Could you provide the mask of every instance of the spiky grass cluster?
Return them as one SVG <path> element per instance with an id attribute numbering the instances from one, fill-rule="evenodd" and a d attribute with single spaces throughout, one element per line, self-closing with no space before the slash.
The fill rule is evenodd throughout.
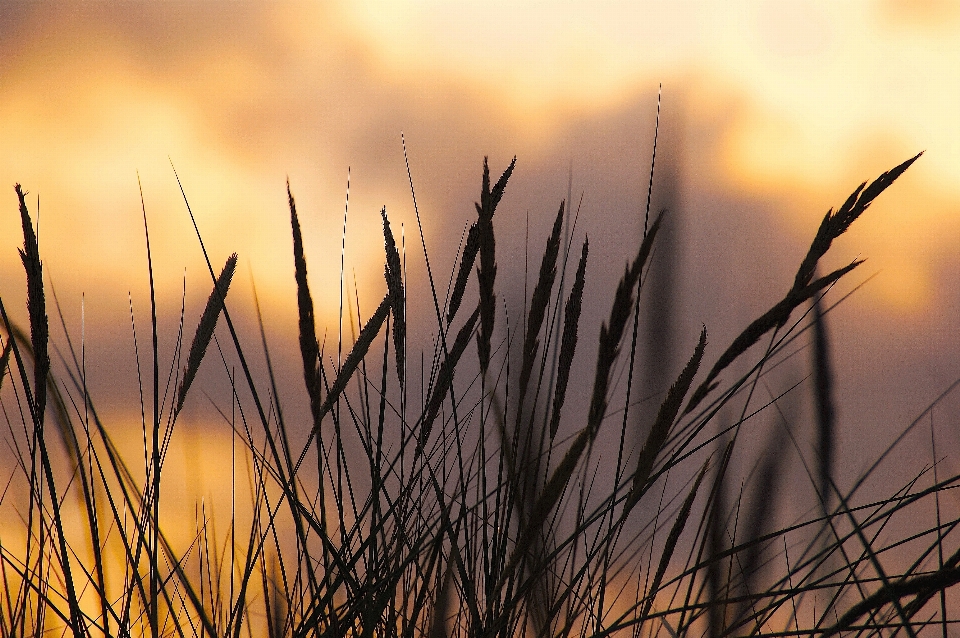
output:
<path id="1" fill-rule="evenodd" d="M 0 304 L 5 335 L 0 372 L 11 378 L 2 401 L 7 414 L 19 414 L 23 428 L 10 427 L 9 444 L 17 461 L 0 501 L 5 516 L 19 516 L 25 532 L 22 545 L 0 539 L 0 636 L 40 635 L 49 630 L 81 636 L 442 636 L 771 635 L 903 632 L 912 636 L 932 624 L 945 632 L 951 621 L 944 591 L 960 580 L 960 552 L 949 535 L 960 519 L 940 520 L 939 498 L 960 476 L 920 486 L 920 478 L 877 503 L 859 503 L 833 481 L 834 425 L 829 354 L 820 296 L 861 262 L 816 277 L 818 262 L 872 201 L 915 161 L 915 157 L 856 190 L 838 211 L 827 213 L 787 293 L 734 339 L 703 376 L 698 372 L 709 351 L 706 329 L 632 450 L 622 430 L 613 471 L 592 452 L 615 403 L 631 408 L 630 383 L 625 398 L 612 383 L 627 344 L 634 362 L 640 293 L 664 216 L 656 216 L 613 293 L 609 317 L 600 329 L 586 423 L 563 425 L 572 365 L 585 338 L 579 321 L 588 273 L 588 242 L 584 239 L 570 291 L 562 285 L 573 242 L 563 244 L 564 202 L 549 235 L 519 341 L 520 375 L 510 374 L 512 334 L 497 342 L 496 247 L 493 219 L 516 163 L 514 159 L 493 186 L 485 159 L 480 198 L 444 308 L 433 291 L 438 334 L 419 411 L 408 401 L 406 296 L 403 265 L 385 208 L 382 212 L 387 291 L 339 365 L 325 361 L 318 340 L 299 218 L 288 183 L 303 378 L 311 414 L 307 424 L 285 420 L 262 322 L 260 326 L 269 386 L 256 384 L 226 302 L 238 258 L 230 256 L 218 277 L 210 267 L 212 289 L 181 371 L 179 340 L 171 370 L 177 397 L 164 416 L 155 303 L 152 308 L 152 418 L 144 417 L 144 475 L 138 478 L 93 407 L 77 357 L 57 376 L 50 370 L 48 321 L 39 253 L 23 190 L 16 188 L 23 228 L 30 338 L 16 328 Z M 251 471 L 249 528 L 234 514 L 227 538 L 218 540 L 209 520 L 198 518 L 195 539 L 187 548 L 173 547 L 160 516 L 160 490 L 171 437 L 222 315 L 233 347 L 253 409 L 234 434 L 244 442 Z M 754 502 L 730 501 L 731 461 L 758 381 L 809 325 L 813 327 L 819 449 L 811 482 L 820 513 L 781 530 L 771 524 L 780 465 L 775 454 L 759 463 Z M 883 542 L 878 532 L 896 518 L 933 498 L 938 521 L 915 522 L 908 538 L 927 542 L 908 567 L 892 574 L 882 560 L 900 541 Z M 767 333 L 772 339 L 742 375 L 721 389 L 720 374 L 751 353 Z M 476 307 L 458 321 L 478 257 Z M 726 406 L 742 414 L 718 439 L 715 421 Z M 66 452 L 67 467 L 56 465 L 48 449 L 58 437 Z M 64 508 L 83 521 L 84 538 L 64 522 Z M 812 302 L 812 321 L 789 321 L 805 302 Z M 52 397 L 55 437 L 45 425 L 47 394 Z M 145 216 L 151 300 L 153 278 Z"/>

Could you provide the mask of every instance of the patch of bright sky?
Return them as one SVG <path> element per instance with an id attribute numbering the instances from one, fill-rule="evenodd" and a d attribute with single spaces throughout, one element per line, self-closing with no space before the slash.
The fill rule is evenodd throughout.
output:
<path id="1" fill-rule="evenodd" d="M 955 253 L 960 220 L 960 3 L 938 0 L 823 1 L 755 0 L 657 3 L 617 1 L 576 2 L 516 0 L 470 3 L 435 0 L 354 1 L 340 7 L 343 20 L 381 56 L 381 63 L 397 72 L 417 68 L 482 86 L 503 100 L 539 134 L 569 113 L 612 108 L 663 83 L 665 91 L 683 90 L 694 118 L 723 116 L 727 123 L 716 165 L 724 182 L 779 202 L 787 219 L 804 234 L 822 211 L 824 193 L 843 198 L 852 187 L 924 149 L 925 157 L 878 206 L 897 208 L 897 218 L 915 228 L 938 228 L 937 237 L 904 236 L 896 223 L 880 222 L 865 250 L 884 250 L 873 264 L 891 274 L 877 287 L 884 306 L 914 313 L 931 303 L 933 284 L 929 265 L 940 256 Z"/>
<path id="2" fill-rule="evenodd" d="M 484 83 L 519 109 L 546 111 L 548 107 L 605 108 L 657 83 L 692 74 L 713 79 L 745 95 L 748 120 L 734 136 L 731 168 L 756 185 L 782 185 L 785 178 L 819 188 L 848 182 L 851 164 L 860 166 L 858 147 L 869 137 L 883 136 L 901 145 L 903 154 L 928 149 L 924 171 L 940 188 L 960 197 L 960 120 L 960 22 L 949 4 L 930 0 L 913 2 L 807 2 L 791 0 L 656 3 L 615 1 L 582 2 L 504 1 L 469 3 L 438 0 L 356 0 L 339 8 L 347 23 L 381 52 L 384 63 L 398 70 L 412 66 Z"/>

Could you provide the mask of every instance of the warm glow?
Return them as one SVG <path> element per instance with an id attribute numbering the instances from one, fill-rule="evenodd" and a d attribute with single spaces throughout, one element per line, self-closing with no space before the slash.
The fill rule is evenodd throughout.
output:
<path id="1" fill-rule="evenodd" d="M 144 439 L 139 407 L 151 374 L 150 305 L 144 212 L 149 228 L 159 315 L 158 377 L 177 379 L 212 281 L 181 191 L 182 185 L 215 272 L 234 251 L 240 256 L 228 301 L 257 386 L 262 388 L 270 425 L 277 421 L 253 305 L 255 287 L 276 372 L 276 390 L 298 445 L 312 429 L 300 350 L 287 182 L 296 198 L 323 362 L 332 378 L 361 326 L 385 294 L 381 210 L 385 205 L 408 269 L 408 372 L 403 407 L 418 406 L 429 379 L 438 305 L 443 304 L 461 235 L 474 213 L 484 156 L 495 179 L 516 154 L 517 167 L 495 221 L 498 268 L 496 340 L 524 325 L 521 294 L 535 277 L 544 236 L 569 185 L 574 205 L 583 199 L 570 245 L 591 239 L 578 353 L 567 406 L 587 412 L 589 381 L 582 378 L 619 273 L 641 237 L 659 88 L 663 94 L 652 205 L 669 209 L 679 219 L 675 247 L 653 255 L 671 260 L 670 316 L 675 362 L 704 322 L 710 331 L 705 362 L 786 291 L 820 220 L 861 184 L 924 150 L 924 155 L 832 248 L 819 267 L 836 268 L 865 257 L 866 263 L 827 294 L 831 303 L 865 281 L 869 283 L 828 319 L 836 360 L 837 456 L 848 479 L 957 375 L 956 311 L 960 302 L 960 4 L 949 0 L 703 0 L 698 2 L 497 0 L 484 1 L 398 0 L 135 2 L 117 0 L 7 1 L 0 9 L 0 292 L 14 321 L 27 326 L 15 182 L 29 191 L 48 293 L 53 367 L 79 418 L 83 399 L 64 373 L 72 364 L 52 294 L 55 288 L 72 347 L 84 348 L 91 394 L 128 457 L 142 463 Z M 249 457 L 234 435 L 216 410 L 230 411 L 234 396 L 258 429 L 236 353 L 221 320 L 172 439 L 161 511 L 174 546 L 185 551 L 199 537 L 203 519 L 228 521 L 235 487 L 240 521 L 251 514 Z M 809 332 L 798 340 L 778 374 L 809 377 Z M 24 497 L 25 472 L 10 460 L 0 484 L 14 476 L 8 504 Z M 0 520 L 3 542 L 25 541 L 25 522 Z M 779 416 L 810 426 L 808 395 Z M 86 539 L 80 512 L 70 500 L 66 529 Z M 615 368 L 616 393 L 634 380 L 622 363 Z M 775 391 L 763 376 L 750 400 Z M 646 424 L 647 398 L 630 418 Z M 475 412 L 488 417 L 501 407 L 492 400 Z M 491 375 L 471 389 L 502 387 Z M 636 350 L 656 350 L 655 334 Z M 174 381 L 161 399 L 169 409 Z M 427 280 L 427 251 L 435 288 Z M 224 548 L 226 524 L 216 531 Z M 720 379 L 733 382 L 733 366 Z"/>
<path id="2" fill-rule="evenodd" d="M 82 292 L 91 311 L 123 317 L 129 290 L 138 313 L 145 312 L 146 264 L 137 175 L 142 182 L 162 306 L 177 308 L 186 276 L 189 306 L 203 302 L 210 280 L 169 163 L 180 175 L 216 269 L 233 250 L 240 254 L 235 301 L 249 301 L 251 275 L 268 318 L 292 329 L 295 313 L 285 181 L 288 176 L 299 205 L 321 335 L 339 331 L 340 250 L 348 166 L 351 184 L 343 292 L 351 297 L 355 276 L 362 308 L 370 308 L 383 291 L 379 209 L 385 204 L 395 225 L 407 228 L 413 277 L 422 277 L 421 250 L 398 133 L 406 131 L 426 241 L 453 249 L 477 193 L 480 158 L 489 152 L 493 167 L 519 156 L 517 199 L 535 220 L 565 193 L 567 165 L 600 181 L 583 183 L 587 225 L 600 218 L 591 201 L 639 201 L 648 149 L 622 140 L 653 127 L 652 94 L 664 84 L 664 118 L 680 117 L 679 133 L 665 132 L 664 144 L 680 148 L 684 189 L 715 193 L 762 208 L 790 242 L 804 242 L 828 207 L 838 206 L 855 186 L 923 149 L 926 156 L 866 215 L 837 259 L 870 258 L 863 274 L 882 273 L 864 289 L 872 312 L 914 321 L 944 298 L 943 264 L 954 260 L 960 205 L 960 64 L 960 17 L 950 3 L 741 2 L 664 5 L 613 2 L 587 4 L 394 2 L 386 3 L 278 3 L 204 4 L 182 12 L 165 5 L 23 4 L 5 21 L 0 42 L 0 183 L 22 183 L 40 203 L 40 236 L 46 267 L 68 309 L 77 309 Z M 8 242 L 0 258 L 3 280 L 19 295 L 18 221 L 11 190 L 0 226 Z M 535 180 L 556 175 L 554 190 L 538 192 Z M 436 255 L 439 278 L 444 281 L 451 257 Z"/>
<path id="3" fill-rule="evenodd" d="M 388 199 L 408 208 L 394 140 L 405 119 L 386 114 L 417 109 L 447 129 L 441 139 L 496 139 L 530 155 L 549 154 L 569 122 L 602 117 L 663 82 L 668 97 L 683 94 L 692 126 L 720 119 L 718 156 L 689 157 L 691 175 L 716 170 L 712 178 L 775 201 L 801 233 L 845 190 L 919 150 L 926 150 L 911 200 L 916 213 L 950 225 L 952 207 L 940 204 L 934 213 L 923 201 L 952 202 L 960 199 L 960 130 L 955 115 L 960 102 L 959 19 L 949 3 L 705 3 L 667 8 L 651 3 L 604 2 L 587 5 L 495 2 L 476 5 L 396 2 L 309 6 L 305 4 L 243 3 L 215 30 L 198 25 L 224 17 L 225 6 L 209 5 L 187 16 L 159 6 L 130 11 L 110 4 L 61 6 L 22 4 L 8 26 L 0 75 L 6 88 L 0 100 L 0 173 L 43 196 L 48 246 L 58 252 L 52 268 L 70 274 L 77 263 L 126 289 L 135 285 L 128 265 L 141 250 L 136 171 L 141 173 L 158 252 L 175 271 L 196 256 L 167 158 L 176 164 L 216 255 L 238 250 L 248 257 L 265 293 L 284 284 L 290 265 L 275 253 L 287 246 L 282 181 L 290 173 L 296 194 L 322 196 L 326 228 L 338 217 L 333 202 L 343 199 L 346 165 L 369 172 L 367 142 L 391 148 L 389 184 L 380 176 L 362 183 L 373 210 Z M 924 272 L 925 254 L 946 252 L 952 235 L 940 232 L 913 261 Z M 349 255 L 358 271 L 367 272 L 378 257 L 375 243 Z M 313 271 L 339 270 L 338 256 L 325 249 L 329 261 Z M 12 237 L 15 220 L 8 215 L 2 227 Z M 2 262 L 15 269 L 16 255 L 8 251 Z M 379 112 L 397 125 L 381 128 Z M 878 245 L 863 248 L 876 258 Z M 891 296 L 875 287 L 879 299 Z"/>

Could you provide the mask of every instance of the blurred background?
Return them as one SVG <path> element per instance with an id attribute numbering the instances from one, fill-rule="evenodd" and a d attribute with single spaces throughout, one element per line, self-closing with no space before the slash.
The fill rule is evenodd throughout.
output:
<path id="1" fill-rule="evenodd" d="M 522 316 L 525 262 L 533 279 L 558 203 L 570 195 L 579 216 L 571 237 L 575 251 L 588 233 L 591 247 L 582 342 L 578 364 L 591 379 L 595 337 L 622 268 L 642 234 L 660 86 L 662 98 L 652 209 L 670 209 L 669 229 L 655 260 L 645 319 L 651 335 L 641 355 L 664 373 L 642 380 L 654 395 L 688 357 L 702 322 L 710 332 L 707 361 L 713 361 L 740 329 L 784 295 L 825 211 L 840 205 L 855 187 L 923 150 L 925 154 L 833 248 L 827 266 L 868 259 L 827 298 L 832 302 L 864 283 L 828 316 L 836 367 L 841 477 L 853 478 L 960 373 L 960 286 L 960 6 L 947 0 L 693 2 L 533 1 L 144 2 L 6 0 L 0 7 L 0 254 L 0 294 L 19 321 L 25 322 L 23 271 L 15 248 L 22 244 L 13 183 L 30 191 L 48 288 L 54 288 L 72 336 L 84 335 L 90 390 L 105 412 L 130 421 L 135 440 L 140 434 L 130 305 L 142 340 L 148 329 L 149 295 L 140 185 L 150 231 L 162 324 L 161 355 L 171 357 L 182 301 L 190 336 L 211 284 L 171 163 L 178 173 L 216 270 L 233 250 L 241 257 L 229 300 L 251 345 L 259 343 L 252 304 L 254 284 L 290 402 L 305 407 L 296 342 L 296 308 L 285 180 L 297 198 L 320 334 L 336 345 L 341 291 L 369 314 L 384 292 L 380 207 L 405 235 L 413 331 L 427 348 L 434 321 L 401 138 L 403 131 L 426 246 L 441 289 L 449 276 L 465 225 L 474 219 L 484 155 L 497 176 L 516 154 L 517 167 L 495 219 L 500 264 L 498 288 L 513 322 Z M 897 485 L 930 462 L 929 434 L 892 471 Z M 207 362 L 197 385 L 229 402 L 224 366 Z M 800 393 L 791 416 L 803 440 L 810 440 L 810 397 Z M 784 369 L 784 385 L 809 375 L 809 354 L 801 350 Z M 947 401 L 935 413 L 936 424 L 955 437 L 958 411 Z M 229 430 L 199 429 L 206 446 L 229 445 Z M 350 174 L 344 286 L 339 261 Z M 212 418 L 196 393 L 193 422 Z M 51 335 L 62 345 L 63 333 L 56 318 Z"/>

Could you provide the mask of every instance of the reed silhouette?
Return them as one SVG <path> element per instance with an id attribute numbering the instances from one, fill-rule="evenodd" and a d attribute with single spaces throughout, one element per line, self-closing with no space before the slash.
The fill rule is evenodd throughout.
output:
<path id="1" fill-rule="evenodd" d="M 339 364 L 326 355 L 318 334 L 295 198 L 288 184 L 303 386 L 311 411 L 306 428 L 292 423 L 282 405 L 261 319 L 261 343 L 245 343 L 233 325 L 229 294 L 238 257 L 231 255 L 218 276 L 197 231 L 213 287 L 188 351 L 182 350 L 186 316 L 171 360 L 160 360 L 154 295 L 145 370 L 137 353 L 144 437 L 139 459 L 123 454 L 86 389 L 85 360 L 67 334 L 62 365 L 52 366 L 42 262 L 23 189 L 16 189 L 23 230 L 29 328 L 20 329 L 1 307 L 3 342 L 0 369 L 11 466 L 0 503 L 5 519 L 21 521 L 21 536 L 0 538 L 0 635 L 149 636 L 689 636 L 943 633 L 953 625 L 946 589 L 960 581 L 960 552 L 951 534 L 960 521 L 941 514 L 940 499 L 960 478 L 926 471 L 879 501 L 864 502 L 858 488 L 837 485 L 827 300 L 834 285 L 859 265 L 859 260 L 820 276 L 818 266 L 832 244 L 920 155 L 857 187 L 839 209 L 827 213 L 785 294 L 719 350 L 705 327 L 673 371 L 677 234 L 673 211 L 654 211 L 620 279 L 611 290 L 609 317 L 598 330 L 580 324 L 584 288 L 613 285 L 590 270 L 590 243 L 569 227 L 568 202 L 560 202 L 524 316 L 513 324 L 497 302 L 496 211 L 508 193 L 516 158 L 494 180 L 484 159 L 479 203 L 445 296 L 429 272 L 432 299 L 409 304 L 404 262 L 385 208 L 382 212 L 386 294 L 364 321 L 357 310 L 355 338 Z M 180 549 L 170 539 L 159 505 L 174 427 L 215 349 L 233 385 L 229 402 L 242 417 L 229 419 L 248 470 L 248 516 L 225 521 L 198 516 L 192 541 Z M 745 480 L 734 470 L 742 428 L 756 414 L 791 415 L 783 396 L 761 401 L 756 391 L 766 374 L 809 337 L 812 331 L 816 450 L 808 487 L 819 506 L 808 516 L 782 527 L 775 513 L 798 489 L 785 490 L 785 436 L 773 436 Z M 406 328 L 408 310 L 436 315 L 436 333 L 419 408 L 408 367 L 413 360 Z M 586 421 L 568 423 L 566 395 L 572 384 L 592 387 Z M 630 380 L 636 363 L 656 401 L 639 401 Z M 592 379 L 570 377 L 577 356 L 596 361 Z M 894 520 L 912 521 L 906 535 L 891 539 L 881 532 Z M 270 383 L 257 383 L 248 362 L 263 357 Z M 595 453 L 600 439 L 612 441 L 616 460 Z M 936 520 L 912 514 L 935 501 Z M 641 426 L 626 434 L 628 411 Z M 733 375 L 733 362 L 747 363 L 745 375 Z M 240 371 L 227 364 L 225 350 L 235 355 Z M 883 472 L 885 455 L 866 473 Z M 148 260 L 147 279 L 153 293 L 153 263 Z"/>

